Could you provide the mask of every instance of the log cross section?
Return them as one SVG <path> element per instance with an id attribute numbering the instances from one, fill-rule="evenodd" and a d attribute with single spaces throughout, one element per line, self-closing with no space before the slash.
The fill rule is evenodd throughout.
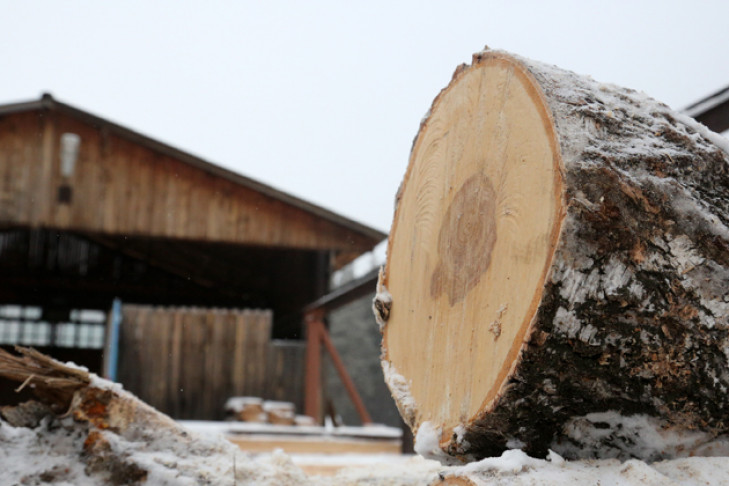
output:
<path id="1" fill-rule="evenodd" d="M 392 296 L 389 318 L 383 325 L 383 371 L 402 415 L 415 431 L 437 431 L 441 453 L 467 460 L 496 455 L 513 446 L 542 457 L 551 449 L 567 457 L 636 457 L 653 460 L 687 452 L 685 445 L 668 450 L 640 446 L 639 426 L 705 442 L 729 431 L 729 296 L 729 143 L 724 138 L 645 95 L 500 51 L 476 53 L 472 65 L 458 67 L 450 84 L 437 96 L 417 135 L 396 204 L 385 271 L 378 284 Z"/>

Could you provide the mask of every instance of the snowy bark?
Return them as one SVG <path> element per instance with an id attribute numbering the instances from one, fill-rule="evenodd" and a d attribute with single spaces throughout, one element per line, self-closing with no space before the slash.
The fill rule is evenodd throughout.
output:
<path id="1" fill-rule="evenodd" d="M 592 80 L 557 68 L 499 52 L 487 51 L 474 55 L 474 65 L 498 56 L 521 65 L 534 77 L 552 114 L 563 162 L 563 221 L 552 263 L 529 334 L 512 373 L 492 409 L 466 422 L 451 438 L 440 438 L 440 446 L 448 455 L 469 459 L 500 455 L 505 449 L 520 448 L 532 455 L 546 457 L 550 448 L 567 457 L 637 457 L 650 460 L 687 454 L 679 440 L 690 436 L 693 450 L 729 430 L 729 228 L 729 144 L 727 140 L 642 93 Z M 653 432 L 678 436 L 679 444 L 667 449 L 657 445 L 634 446 L 644 429 L 635 426 L 635 420 L 654 425 Z M 401 385 L 394 395 L 402 410 L 417 408 Z M 470 68 L 461 66 L 454 77 Z"/>

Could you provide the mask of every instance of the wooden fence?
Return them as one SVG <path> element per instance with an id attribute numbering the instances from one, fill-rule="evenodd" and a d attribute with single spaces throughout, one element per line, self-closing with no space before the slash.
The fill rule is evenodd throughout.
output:
<path id="1" fill-rule="evenodd" d="M 222 418 L 225 400 L 231 396 L 252 396 L 295 402 L 299 411 L 303 405 L 303 389 L 304 343 L 270 341 L 272 315 L 271 311 L 186 308 L 170 308 L 123 305 L 119 339 L 118 380 L 130 391 L 159 410 L 177 419 L 190 419 L 213 420 Z"/>

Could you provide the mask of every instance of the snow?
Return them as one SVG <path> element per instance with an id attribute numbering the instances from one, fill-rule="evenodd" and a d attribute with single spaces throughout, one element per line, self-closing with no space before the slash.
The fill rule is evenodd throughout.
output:
<path id="1" fill-rule="evenodd" d="M 248 406 L 263 406 L 263 399 L 258 397 L 244 397 L 230 397 L 226 402 L 224 408 L 228 411 L 238 413 L 244 410 Z"/>
<path id="2" fill-rule="evenodd" d="M 698 484 L 717 485 L 725 484 L 729 467 L 727 459 L 694 458 L 671 461 L 649 465 L 643 461 L 631 460 L 622 463 L 617 460 L 564 461 L 559 455 L 552 452 L 547 460 L 534 459 L 517 450 L 511 450 L 503 453 L 502 457 L 486 459 L 460 468 L 453 468 L 444 473 L 447 475 L 466 476 L 478 486 L 502 485 L 519 486 L 524 485 L 562 486 L 567 483 L 613 486 L 653 485 L 657 486 L 694 485 Z"/>
<path id="3" fill-rule="evenodd" d="M 328 436 L 343 437 L 356 437 L 398 439 L 403 435 L 401 429 L 378 424 L 373 424 L 360 427 L 353 426 L 327 427 L 315 425 L 284 425 L 261 423 L 227 421 L 229 422 L 211 421 L 190 421 L 186 420 L 177 422 L 186 428 L 196 433 L 212 436 L 221 436 L 227 434 L 256 434 L 279 435 L 291 435 L 295 436 L 308 435 L 320 437 Z"/>
<path id="4" fill-rule="evenodd" d="M 115 458 L 123 458 L 115 468 L 119 475 L 130 474 L 141 469 L 146 471 L 146 484 L 159 485 L 236 484 L 240 485 L 257 484 L 283 485 L 290 484 L 305 484 L 306 478 L 290 461 L 273 458 L 255 458 L 244 453 L 230 443 L 221 439 L 211 440 L 191 434 L 189 443 L 183 445 L 167 434 L 162 434 L 153 441 L 131 441 L 110 431 L 98 431 Z M 46 419 L 35 429 L 14 427 L 0 420 L 0 455 L 3 465 L 0 471 L 0 484 L 41 484 L 52 483 L 59 486 L 89 486 L 109 484 L 111 480 L 107 468 L 94 467 L 94 460 L 86 459 L 88 429 L 68 417 L 54 420 Z"/>
<path id="5" fill-rule="evenodd" d="M 294 404 L 290 402 L 276 401 L 265 401 L 263 404 L 263 408 L 265 412 L 278 411 L 289 411 L 293 413 L 295 408 Z"/>
<path id="6" fill-rule="evenodd" d="M 417 405 L 411 393 L 409 384 L 405 378 L 399 374 L 393 364 L 384 358 L 381 363 L 385 380 L 388 387 L 402 416 L 407 423 L 412 424 L 417 410 Z"/>
<path id="7" fill-rule="evenodd" d="M 436 458 L 443 454 L 443 453 L 439 445 L 441 434 L 441 429 L 435 427 L 430 421 L 424 421 L 419 427 L 416 434 L 414 448 L 415 452 L 426 458 Z"/>
<path id="8" fill-rule="evenodd" d="M 729 457 L 692 457 L 652 463 L 635 460 L 622 461 L 615 459 L 565 461 L 557 452 L 551 451 L 546 460 L 531 458 L 519 450 L 508 450 L 499 457 L 489 458 L 462 466 L 447 466 L 421 457 L 377 454 L 300 454 L 288 455 L 280 451 L 256 455 L 246 454 L 222 439 L 189 431 L 190 441 L 183 446 L 164 435 L 148 442 L 128 441 L 110 431 L 101 431 L 117 457 L 125 457 L 125 464 L 135 464 L 147 470 L 146 485 L 279 485 L 346 486 L 425 485 L 447 476 L 465 476 L 478 485 L 547 485 L 562 486 L 566 483 L 631 486 L 658 485 L 723 485 L 729 475 Z M 60 419 L 44 419 L 36 429 L 14 427 L 0 420 L 0 455 L 3 465 L 0 471 L 0 484 L 53 484 L 57 486 L 93 486 L 109 484 L 111 479 L 82 460 L 88 430 L 68 417 Z M 438 443 L 439 430 L 426 422 L 417 433 L 418 450 L 432 451 Z M 328 466 L 340 470 L 332 476 L 305 474 L 302 468 Z M 627 426 L 635 426 L 641 435 L 650 431 L 650 424 L 637 417 L 632 425 L 621 418 Z M 671 445 L 673 441 L 648 433 L 644 440 Z M 591 420 L 618 420 L 617 416 L 591 416 Z M 705 446 L 700 452 L 726 453 L 729 448 L 708 450 Z"/>
<path id="9" fill-rule="evenodd" d="M 280 451 L 270 454 L 248 455 L 222 437 L 223 433 L 262 431 L 281 433 L 354 433 L 343 428 L 322 430 L 318 427 L 296 427 L 235 423 L 187 423 L 194 431 L 172 431 L 141 430 L 126 436 L 80 424 L 70 417 L 44 418 L 36 428 L 15 427 L 0 419 L 0 484 L 54 484 L 58 486 L 90 486 L 110 483 L 108 469 L 94 468 L 86 453 L 90 432 L 96 432 L 103 447 L 107 447 L 120 462 L 117 468 L 132 475 L 137 467 L 146 470 L 146 483 L 154 485 L 267 485 L 430 484 L 439 477 L 466 476 L 478 485 L 562 485 L 566 483 L 612 485 L 663 485 L 728 484 L 729 460 L 729 438 L 715 438 L 701 432 L 668 430 L 649 417 L 640 415 L 625 416 L 615 411 L 590 414 L 572 419 L 566 426 L 566 441 L 554 444 L 546 460 L 531 458 L 518 449 L 506 450 L 502 455 L 461 466 L 445 466 L 428 458 L 450 460 L 439 447 L 441 428 L 424 420 L 418 428 L 414 448 L 424 457 L 399 457 L 336 455 L 328 457 L 290 456 Z M 729 141 L 688 117 L 675 112 L 640 93 L 630 92 L 630 103 L 613 93 L 613 87 L 586 80 L 544 64 L 523 60 L 540 80 L 573 78 L 562 85 L 575 87 L 575 92 L 555 87 L 560 103 L 550 104 L 559 127 L 564 159 L 572 163 L 591 164 L 582 156 L 591 149 L 633 158 L 642 154 L 676 156 L 676 148 L 667 144 L 657 146 L 655 138 L 641 138 L 640 134 L 661 132 L 673 117 L 671 128 L 707 147 L 706 140 L 729 155 Z M 565 111 L 579 104 L 581 88 L 597 95 L 592 109 L 610 118 L 627 117 L 651 125 L 650 129 L 637 131 L 635 140 L 620 139 L 621 148 L 612 148 L 610 139 L 604 139 L 601 146 L 591 147 L 583 126 L 573 125 L 574 113 Z M 632 277 L 623 264 L 615 260 L 604 274 L 585 274 L 579 269 L 591 267 L 591 262 L 553 270 L 573 273 L 564 279 L 563 295 L 569 302 L 582 302 L 593 290 L 614 293 L 630 283 Z M 417 407 L 408 382 L 387 359 L 382 362 L 385 379 L 406 421 L 413 424 Z M 691 272 L 704 262 L 680 236 L 666 243 L 674 264 L 687 274 L 685 285 L 691 286 Z M 555 329 L 588 342 L 593 338 L 590 330 L 579 332 L 570 309 L 559 308 L 555 317 Z M 726 236 L 729 230 L 703 207 L 687 207 L 681 213 L 694 215 L 719 235 Z M 354 263 L 347 271 L 354 276 L 382 264 L 385 242 L 375 252 Z M 307 476 L 297 465 L 324 464 L 347 466 L 334 477 Z M 91 386 L 128 396 L 121 386 L 91 375 Z M 707 308 L 725 317 L 728 305 L 713 296 L 706 296 Z M 597 460 L 588 459 L 598 446 L 604 454 L 606 434 L 610 434 L 608 452 L 615 457 Z M 639 173 L 623 174 L 653 185 L 664 183 L 652 175 Z M 360 429 L 356 433 L 373 435 L 393 433 L 385 429 Z M 689 205 L 691 199 L 677 193 L 673 205 Z M 575 197 L 577 204 L 595 205 L 583 196 Z M 454 429 L 459 442 L 463 440 L 464 428 Z M 585 458 L 566 462 L 562 454 Z M 645 462 L 628 458 L 632 455 L 649 458 Z M 663 456 L 679 458 L 661 462 Z M 103 450 L 93 457 L 105 458 Z M 600 130 L 591 126 L 587 132 Z"/>
<path id="10" fill-rule="evenodd" d="M 641 457 L 651 461 L 659 460 L 665 457 L 678 458 L 696 455 L 705 456 L 729 455 L 729 437 L 716 437 L 700 431 L 666 428 L 664 423 L 646 415 L 638 414 L 625 416 L 616 411 L 587 414 L 583 417 L 576 417 L 566 424 L 565 431 L 568 440 L 552 444 L 552 450 L 571 457 L 586 458 L 594 457 L 599 453 L 600 457 L 626 459 L 633 457 Z"/>
<path id="11" fill-rule="evenodd" d="M 710 141 L 729 155 L 729 139 L 717 133 L 712 131 L 702 124 L 687 115 L 679 113 L 677 116 L 678 120 L 697 131 L 702 136 Z"/>

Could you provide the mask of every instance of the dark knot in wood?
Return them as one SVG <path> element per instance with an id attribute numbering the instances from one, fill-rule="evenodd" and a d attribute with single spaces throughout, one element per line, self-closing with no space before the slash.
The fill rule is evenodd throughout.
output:
<path id="1" fill-rule="evenodd" d="M 431 297 L 436 298 L 446 292 L 451 306 L 463 300 L 470 290 L 477 285 L 483 273 L 489 268 L 493 250 L 497 238 L 495 212 L 495 191 L 489 179 L 481 172 L 467 179 L 459 190 L 448 208 L 439 232 L 438 249 L 439 262 L 431 277 Z"/>

